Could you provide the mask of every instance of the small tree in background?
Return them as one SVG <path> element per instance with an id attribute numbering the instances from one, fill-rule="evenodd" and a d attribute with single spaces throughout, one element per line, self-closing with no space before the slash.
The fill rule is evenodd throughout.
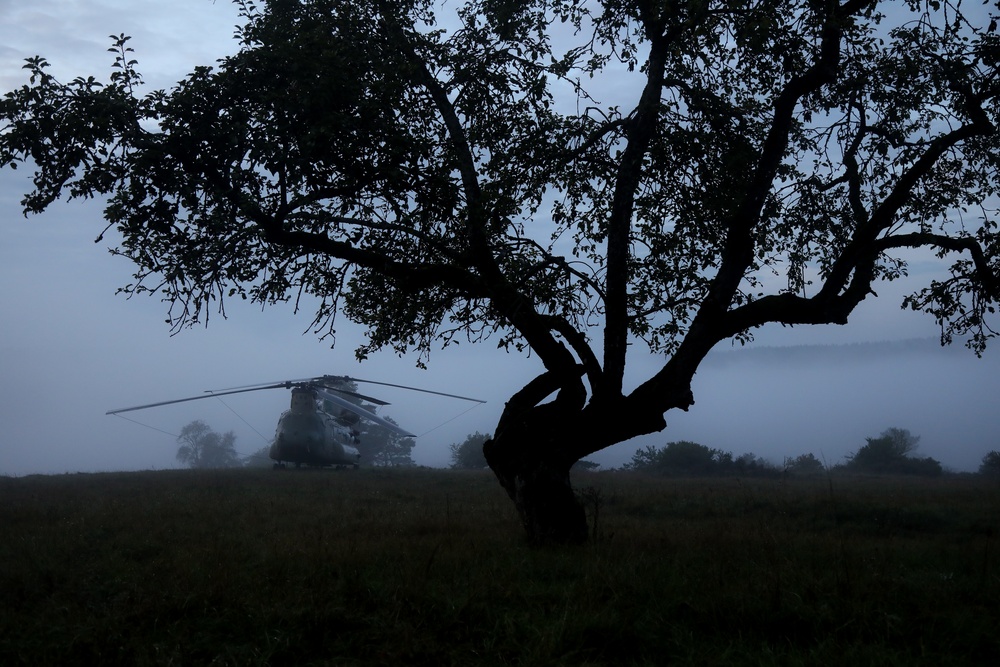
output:
<path id="1" fill-rule="evenodd" d="M 363 461 L 375 467 L 411 467 L 416 465 L 411 456 L 415 443 L 413 438 L 401 436 L 378 424 L 368 424 L 361 437 L 361 442 L 358 447 L 362 453 Z M 387 421 L 398 426 L 397 422 L 389 417 L 384 417 Z"/>
<path id="2" fill-rule="evenodd" d="M 199 420 L 195 420 L 183 427 L 177 441 L 181 444 L 176 455 L 179 462 L 192 468 L 220 468 L 237 467 L 241 464 L 234 447 L 235 439 L 235 434 L 231 431 L 221 435 L 211 430 L 209 426 Z"/>
<path id="3" fill-rule="evenodd" d="M 794 458 L 790 457 L 785 457 L 784 466 L 785 471 L 794 475 L 807 476 L 822 475 L 825 471 L 825 467 L 822 462 L 815 457 L 812 453 L 807 453 Z"/>
<path id="4" fill-rule="evenodd" d="M 994 450 L 984 455 L 979 468 L 979 473 L 982 475 L 1000 478 L 1000 451 Z"/>
<path id="5" fill-rule="evenodd" d="M 488 466 L 483 450 L 483 444 L 490 436 L 477 432 L 469 434 L 463 442 L 450 445 L 452 464 L 451 469 L 482 469 Z"/>
<path id="6" fill-rule="evenodd" d="M 411 467 L 416 466 L 416 462 L 412 459 L 411 452 L 415 445 L 413 438 L 405 437 L 394 434 L 389 439 L 387 446 L 381 450 L 378 456 L 372 462 L 373 466 L 388 467 Z"/>
<path id="7" fill-rule="evenodd" d="M 766 459 L 751 452 L 747 452 L 733 459 L 731 464 L 720 472 L 730 471 L 738 475 L 748 475 L 752 476 L 769 475 L 776 475 L 781 471 L 771 462 Z"/>
<path id="8" fill-rule="evenodd" d="M 888 428 L 877 438 L 866 438 L 867 443 L 850 457 L 846 469 L 853 471 L 871 473 L 909 474 L 935 476 L 942 474 L 943 470 L 939 462 L 932 458 L 920 458 L 908 456 L 915 452 L 920 438 L 911 434 L 907 429 Z"/>

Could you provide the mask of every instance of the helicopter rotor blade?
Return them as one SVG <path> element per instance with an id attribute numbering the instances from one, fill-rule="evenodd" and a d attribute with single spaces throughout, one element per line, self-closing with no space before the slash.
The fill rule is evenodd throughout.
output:
<path id="1" fill-rule="evenodd" d="M 390 405 L 386 401 L 330 385 L 340 385 L 346 382 L 357 382 L 404 389 L 484 404 L 484 400 L 410 386 L 343 376 L 326 375 L 310 379 L 290 380 L 278 382 L 243 386 L 220 390 L 210 390 L 201 395 L 111 410 L 105 413 L 110 415 L 214 397 L 271 389 L 289 389 L 295 386 L 311 385 L 323 394 L 325 398 L 345 409 L 352 411 L 401 435 L 408 437 L 416 437 L 369 411 L 363 409 L 335 394 L 342 394 L 364 400 L 376 405 Z"/>
<path id="2" fill-rule="evenodd" d="M 259 383 L 219 389 L 220 390 L 205 390 L 208 392 L 218 393 L 239 390 L 253 390 L 261 388 L 272 388 L 279 386 L 286 388 L 290 388 L 294 386 L 311 382 L 311 378 L 296 379 Z"/>
<path id="3" fill-rule="evenodd" d="M 377 385 L 404 389 L 447 397 L 462 400 L 479 403 L 486 403 L 485 400 L 420 388 L 404 385 L 376 381 L 344 376 L 342 378 L 350 381 Z M 320 380 L 328 381 L 342 379 L 338 376 L 323 376 Z"/>
<path id="4" fill-rule="evenodd" d="M 362 394 L 323 385 L 322 386 L 326 389 L 342 394 L 354 397 L 367 402 L 380 406 L 391 405 L 389 402 Z"/>
<path id="5" fill-rule="evenodd" d="M 330 390 L 357 398 L 379 406 L 391 405 L 386 401 L 332 385 L 339 384 L 343 381 L 350 381 L 350 378 L 345 378 L 327 375 L 322 377 L 293 379 L 279 382 L 271 382 L 239 386 L 223 389 L 216 392 L 225 391 L 262 388 L 280 384 L 286 388 L 291 388 L 298 385 L 318 384 Z"/>
<path id="6" fill-rule="evenodd" d="M 310 382 L 314 386 L 319 386 L 331 391 L 337 392 L 339 394 L 350 396 L 360 399 L 379 406 L 391 405 L 386 401 L 342 388 L 330 381 L 329 376 L 325 376 L 322 378 L 317 378 Z"/>
<path id="7" fill-rule="evenodd" d="M 325 389 L 316 388 L 315 391 L 323 398 L 342 408 L 354 413 L 383 427 L 403 437 L 417 437 L 417 436 L 384 419 Z"/>
<path id="8" fill-rule="evenodd" d="M 106 412 L 107 415 L 117 414 L 121 413 L 185 402 L 239 393 L 243 393 L 268 389 L 286 388 L 285 383 L 248 388 L 226 390 L 222 391 L 210 391 L 198 396 L 189 397 L 117 409 Z"/>

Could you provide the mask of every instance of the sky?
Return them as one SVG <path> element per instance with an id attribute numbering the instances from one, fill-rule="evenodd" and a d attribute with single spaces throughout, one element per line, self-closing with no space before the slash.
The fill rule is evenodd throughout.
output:
<path id="1" fill-rule="evenodd" d="M 538 360 L 496 350 L 494 344 L 463 345 L 432 353 L 428 370 L 416 368 L 416 359 L 382 352 L 360 365 L 352 354 L 364 331 L 341 320 L 335 348 L 308 331 L 312 313 L 230 304 L 227 319 L 212 317 L 209 325 L 172 334 L 165 321 L 167 305 L 154 298 L 125 299 L 114 291 L 129 281 L 133 268 L 94 240 L 103 228 L 100 202 L 58 203 L 44 214 L 25 219 L 18 204 L 31 175 L 25 169 L 0 172 L 0 475 L 177 468 L 175 435 L 190 421 L 200 418 L 216 431 L 235 431 L 237 449 L 246 455 L 267 445 L 289 394 L 280 390 L 198 401 L 125 415 L 131 420 L 104 414 L 111 409 L 201 394 L 206 390 L 337 373 L 486 399 L 482 406 L 399 390 L 370 387 L 361 389 L 393 403 L 382 411 L 419 436 L 412 456 L 420 465 L 448 466 L 450 446 L 474 431 L 491 432 L 507 397 L 539 372 Z M 953 470 L 974 470 L 987 450 L 1000 448 L 1000 419 L 996 412 L 1000 386 L 1000 352 L 989 349 L 982 360 L 962 348 L 942 350 L 931 341 L 938 331 L 930 317 L 898 309 L 904 285 L 879 287 L 880 299 L 864 303 L 846 327 L 764 328 L 749 351 L 722 347 L 711 355 L 693 382 L 696 402 L 688 413 L 668 412 L 667 431 L 617 445 L 590 457 L 606 467 L 622 465 L 638 447 L 688 439 L 738 454 L 752 452 L 780 463 L 783 457 L 811 452 L 833 465 L 888 427 L 902 427 L 921 437 L 919 455 L 935 457 Z M 108 34 L 130 34 L 139 68 L 151 88 L 168 87 L 198 64 L 210 64 L 234 50 L 235 6 L 223 0 L 0 0 L 0 91 L 24 84 L 23 59 L 38 54 L 50 60 L 52 73 L 65 81 L 89 73 L 105 79 L 113 58 Z M 629 378 L 635 384 L 654 372 L 660 360 L 634 353 Z M 917 281 L 941 273 L 937 263 L 917 260 L 910 266 Z M 770 346 L 825 346 L 768 354 Z M 861 345 L 923 338 L 924 344 Z"/>

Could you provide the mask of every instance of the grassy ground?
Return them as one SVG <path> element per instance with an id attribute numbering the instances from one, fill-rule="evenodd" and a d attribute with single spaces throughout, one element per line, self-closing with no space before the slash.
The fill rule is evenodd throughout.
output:
<path id="1" fill-rule="evenodd" d="M 596 538 L 585 548 L 531 550 L 525 547 L 513 508 L 489 473 L 414 470 L 342 472 L 239 470 L 202 472 L 184 471 L 0 478 L 0 664 L 257 665 L 571 665 L 630 664 L 767 665 L 992 665 L 1000 654 L 1000 486 L 973 479 L 674 480 L 608 473 L 578 475 L 576 483 L 588 507 Z"/>

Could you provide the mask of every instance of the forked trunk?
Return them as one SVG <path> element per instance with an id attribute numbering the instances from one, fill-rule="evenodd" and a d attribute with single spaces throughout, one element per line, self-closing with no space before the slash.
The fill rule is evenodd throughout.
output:
<path id="1" fill-rule="evenodd" d="M 542 420 L 529 419 L 519 420 L 516 426 L 509 424 L 492 439 L 483 444 L 487 461 L 516 507 L 526 532 L 529 544 L 537 546 L 555 544 L 580 544 L 587 541 L 588 529 L 585 510 L 576 497 L 571 486 L 569 471 L 575 461 L 565 443 L 556 439 L 567 437 L 566 421 L 544 419 L 553 416 L 542 414 Z"/>

